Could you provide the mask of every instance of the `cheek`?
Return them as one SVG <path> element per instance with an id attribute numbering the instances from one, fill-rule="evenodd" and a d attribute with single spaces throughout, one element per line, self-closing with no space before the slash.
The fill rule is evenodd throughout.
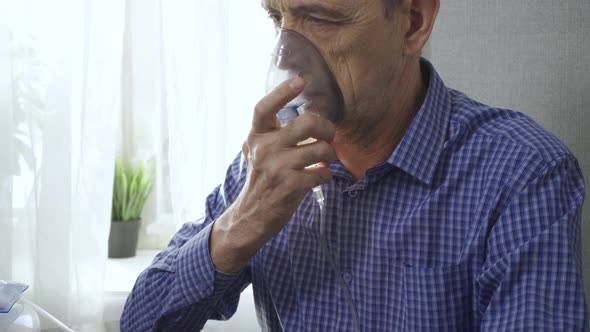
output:
<path id="1" fill-rule="evenodd" d="M 334 76 L 343 94 L 345 105 L 347 110 L 354 106 L 355 93 L 354 89 L 356 77 L 354 61 L 355 62 L 354 46 L 341 40 L 335 38 L 330 41 L 325 42 L 326 47 L 322 52 L 328 65 Z"/>
<path id="2" fill-rule="evenodd" d="M 343 95 L 346 108 L 346 111 L 353 111 L 358 108 L 359 104 L 366 93 L 365 90 L 374 86 L 374 82 L 371 82 L 371 72 L 375 66 L 369 65 L 370 61 L 365 55 L 361 53 L 355 48 L 350 47 L 348 48 L 340 49 L 336 52 L 330 53 L 330 57 L 328 63 L 332 70 Z"/>
<path id="3" fill-rule="evenodd" d="M 401 63 L 401 56 L 397 50 L 396 43 L 392 35 L 382 35 L 377 39 L 371 34 L 355 36 L 354 43 L 337 43 L 326 53 L 328 62 L 343 93 L 347 110 L 353 110 L 366 107 L 375 107 L 379 100 L 383 99 L 384 95 L 390 93 L 395 85 L 395 81 L 398 76 Z"/>
<path id="4" fill-rule="evenodd" d="M 335 65 L 335 70 L 334 74 L 341 90 L 343 95 L 346 108 L 347 111 L 355 109 L 357 104 L 358 86 L 359 81 L 358 76 L 354 69 L 356 67 L 349 61 L 352 59 L 346 58 Z"/>

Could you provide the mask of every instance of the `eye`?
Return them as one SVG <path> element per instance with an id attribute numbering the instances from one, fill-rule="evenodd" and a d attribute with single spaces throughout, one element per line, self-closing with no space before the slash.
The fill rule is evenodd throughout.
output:
<path id="1" fill-rule="evenodd" d="M 326 27 L 337 25 L 338 23 L 336 22 L 313 16 L 307 16 L 306 19 L 311 23 L 315 25 L 318 25 Z"/>
<path id="2" fill-rule="evenodd" d="M 313 22 L 320 23 L 325 23 L 326 21 L 322 19 L 312 16 L 307 16 L 307 19 Z"/>
<path id="3" fill-rule="evenodd" d="M 280 26 L 282 21 L 282 16 L 278 14 L 269 13 L 268 19 L 269 18 L 270 18 L 276 26 Z"/>

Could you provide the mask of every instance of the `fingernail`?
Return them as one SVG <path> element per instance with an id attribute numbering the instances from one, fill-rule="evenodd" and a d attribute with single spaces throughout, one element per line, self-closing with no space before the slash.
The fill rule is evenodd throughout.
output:
<path id="1" fill-rule="evenodd" d="M 299 77 L 295 77 L 294 80 L 293 78 L 289 84 L 289 86 L 294 90 L 298 90 L 302 89 L 305 83 L 303 79 Z"/>

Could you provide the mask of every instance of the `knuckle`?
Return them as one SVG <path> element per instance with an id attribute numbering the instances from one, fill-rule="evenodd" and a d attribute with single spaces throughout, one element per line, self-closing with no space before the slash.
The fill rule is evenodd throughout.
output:
<path id="1" fill-rule="evenodd" d="M 276 98 L 282 102 L 286 102 L 289 98 L 290 99 L 294 92 L 293 91 L 289 86 L 288 84 L 281 84 L 272 92 Z"/>
<path id="2" fill-rule="evenodd" d="M 258 163 L 253 153 L 249 153 L 246 158 L 248 167 L 254 171 L 258 173 L 261 171 L 261 167 L 260 163 Z"/>
<path id="3" fill-rule="evenodd" d="M 307 128 L 313 128 L 316 123 L 316 119 L 312 118 L 316 116 L 306 113 L 304 113 L 301 117 L 300 115 L 301 120 L 300 121 L 302 127 Z"/>
<path id="4" fill-rule="evenodd" d="M 242 145 L 242 151 L 244 155 L 248 155 L 249 153 L 249 144 L 247 139 Z"/>
<path id="5" fill-rule="evenodd" d="M 261 144 L 256 146 L 256 153 L 257 157 L 261 160 L 265 160 L 266 159 L 270 156 L 272 155 L 272 150 L 273 150 L 272 146 L 265 144 Z"/>
<path id="6" fill-rule="evenodd" d="M 263 121 L 264 121 L 265 116 L 267 108 L 265 107 L 264 102 L 265 101 L 259 101 L 254 108 L 253 117 L 253 124 L 259 123 Z"/>
<path id="7" fill-rule="evenodd" d="M 276 164 L 272 164 L 267 167 L 266 166 L 265 172 L 266 176 L 271 184 L 276 184 L 281 182 L 281 170 Z"/>
<path id="8" fill-rule="evenodd" d="M 320 155 L 320 151 L 316 148 L 318 147 L 312 147 L 309 149 L 304 150 L 305 160 L 309 160 L 310 162 L 314 162 L 318 160 Z"/>
<path id="9" fill-rule="evenodd" d="M 316 146 L 317 152 L 319 156 L 326 157 L 332 155 L 333 148 L 326 142 L 322 141 L 318 141 Z"/>
<path id="10" fill-rule="evenodd" d="M 244 158 L 246 165 L 249 165 L 250 163 L 250 151 L 247 143 L 245 141 L 242 145 L 242 154 Z"/>
<path id="11" fill-rule="evenodd" d="M 269 145 L 259 144 L 250 149 L 250 156 L 249 160 L 254 170 L 263 173 L 272 178 L 279 172 L 278 163 L 270 160 L 273 154 L 273 147 Z"/>
<path id="12" fill-rule="evenodd" d="M 252 145 L 254 142 L 257 136 L 252 130 L 251 130 L 248 135 L 245 141 L 245 144 L 250 145 Z"/>
<path id="13" fill-rule="evenodd" d="M 293 125 L 290 130 L 293 136 L 300 137 L 309 137 L 315 131 L 314 128 L 315 125 L 313 120 L 304 114 L 304 115 L 299 117 L 294 121 Z"/>
<path id="14" fill-rule="evenodd" d="M 278 176 L 279 175 L 281 171 L 281 167 L 275 162 L 269 162 L 265 168 L 265 170 L 269 176 L 273 177 L 273 178 Z"/>
<path id="15" fill-rule="evenodd" d="M 254 107 L 254 113 L 255 117 L 258 115 L 262 114 L 266 108 L 264 105 L 265 104 L 264 99 L 259 101 L 258 101 Z"/>
<path id="16" fill-rule="evenodd" d="M 303 155 L 303 160 L 311 162 L 315 161 L 317 158 L 317 150 L 312 148 L 306 148 L 302 151 Z"/>
<path id="17" fill-rule="evenodd" d="M 257 112 L 255 112 L 252 119 L 252 126 L 255 127 L 256 127 L 256 124 L 261 123 L 264 119 L 263 115 L 261 113 Z"/>
<path id="18" fill-rule="evenodd" d="M 250 149 L 248 156 L 249 162 L 257 171 L 262 166 L 262 162 L 261 161 L 265 158 L 262 158 L 261 153 L 261 147 L 257 146 L 255 146 Z"/>

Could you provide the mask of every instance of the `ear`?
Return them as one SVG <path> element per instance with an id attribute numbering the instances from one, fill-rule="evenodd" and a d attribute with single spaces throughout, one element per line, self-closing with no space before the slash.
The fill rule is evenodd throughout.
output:
<path id="1" fill-rule="evenodd" d="M 430 37 L 439 8 L 440 4 L 440 0 L 410 0 L 406 8 L 410 10 L 406 11 L 410 24 L 405 36 L 404 43 L 403 54 L 407 56 L 419 55 L 422 49 Z"/>

